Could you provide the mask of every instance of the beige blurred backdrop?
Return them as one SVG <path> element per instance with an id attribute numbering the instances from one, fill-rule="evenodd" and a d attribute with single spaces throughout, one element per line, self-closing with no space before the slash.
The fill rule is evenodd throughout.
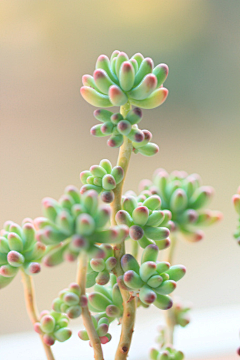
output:
<path id="1" fill-rule="evenodd" d="M 237 304 L 240 300 L 240 249 L 231 236 L 237 225 L 237 218 L 230 199 L 240 184 L 239 148 L 240 144 L 239 100 L 240 94 L 240 41 L 239 22 L 240 2 L 232 0 L 180 0 L 141 1 L 137 0 L 45 1 L 34 0 L 12 1 L 2 0 L 0 6 L 0 79 L 1 83 L 0 138 L 0 224 L 9 219 L 19 223 L 26 217 L 36 217 L 41 215 L 41 199 L 45 196 L 59 198 L 67 184 L 73 184 L 80 187 L 79 173 L 107 157 L 115 164 L 118 150 L 108 148 L 105 139 L 91 137 L 88 129 L 96 123 L 92 114 L 94 109 L 81 98 L 79 92 L 82 74 L 93 72 L 97 57 L 102 53 L 110 56 L 115 49 L 124 51 L 131 56 L 136 52 L 152 57 L 155 64 L 166 62 L 171 70 L 165 85 L 169 90 L 168 100 L 160 107 L 153 110 L 144 110 L 142 126 L 153 132 L 153 140 L 161 146 L 158 155 L 147 159 L 138 154 L 132 157 L 125 188 L 136 190 L 140 179 L 150 177 L 157 167 L 164 167 L 168 172 L 176 169 L 200 173 L 204 185 L 212 185 L 215 189 L 215 196 L 210 208 L 221 210 L 224 214 L 223 222 L 206 230 L 205 240 L 197 244 L 179 243 L 175 261 L 187 266 L 187 276 L 178 284 L 177 294 L 193 302 L 195 308 Z M 22 286 L 19 275 L 11 284 L 0 292 L 0 334 L 26 330 L 32 327 L 25 312 Z M 43 270 L 35 279 L 39 310 L 49 309 L 58 292 L 75 279 L 76 263 Z"/>

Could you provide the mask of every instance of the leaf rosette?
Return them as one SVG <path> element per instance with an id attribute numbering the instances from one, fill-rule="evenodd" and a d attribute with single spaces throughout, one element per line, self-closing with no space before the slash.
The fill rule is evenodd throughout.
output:
<path id="1" fill-rule="evenodd" d="M 96 284 L 93 289 L 93 292 L 90 293 L 88 297 L 88 305 L 91 312 L 96 313 L 92 318 L 96 329 L 102 343 L 104 344 L 111 340 L 111 336 L 108 332 L 110 323 L 117 319 L 121 323 L 121 318 L 123 314 L 123 301 L 121 293 L 115 277 L 112 273 L 111 275 L 111 280 L 109 286 L 104 286 Z M 83 340 L 89 340 L 87 333 L 84 329 L 79 332 L 79 337 Z M 106 324 L 104 328 L 105 333 L 102 332 L 101 328 L 98 327 L 102 324 Z M 102 336 L 106 336 L 107 332 L 108 334 L 107 338 L 102 338 Z"/>
<path id="2" fill-rule="evenodd" d="M 80 191 L 83 195 L 83 193 L 89 190 L 95 190 L 98 194 L 101 193 L 101 198 L 103 202 L 110 203 L 114 200 L 114 193 L 113 191 L 119 183 L 123 180 L 124 174 L 123 169 L 119 166 L 112 167 L 111 161 L 104 159 L 100 161 L 99 165 L 95 165 L 91 166 L 89 170 L 84 171 L 80 173 L 80 179 L 84 185 L 81 187 Z"/>
<path id="3" fill-rule="evenodd" d="M 40 318 L 39 322 L 36 322 L 34 326 L 34 330 L 38 333 L 43 336 L 43 340 L 47 346 L 52 346 L 56 341 L 63 342 L 69 339 L 72 335 L 72 331 L 68 327 L 69 320 L 67 316 L 63 314 L 57 312 L 53 311 L 44 311 L 40 314 Z"/>
<path id="4" fill-rule="evenodd" d="M 239 218 L 238 219 L 238 223 L 236 231 L 234 233 L 234 237 L 237 241 L 237 242 L 240 246 L 240 187 L 239 187 L 237 192 L 238 193 L 234 195 L 232 199 L 235 210 L 237 213 Z"/>
<path id="5" fill-rule="evenodd" d="M 46 251 L 46 246 L 36 241 L 35 233 L 36 233 L 32 220 L 28 218 L 23 221 L 22 227 L 19 225 L 11 221 L 7 221 L 0 233 L 0 289 L 8 285 L 14 278 L 20 269 L 24 271 L 26 274 L 31 275 L 38 273 L 41 269 L 40 263 Z"/>
<path id="6" fill-rule="evenodd" d="M 158 262 L 157 258 L 159 251 L 158 247 L 152 243 L 143 250 L 141 261 L 141 265 L 139 265 L 136 259 L 132 255 L 128 254 L 124 255 L 121 259 L 121 264 L 124 274 L 117 279 L 119 286 L 131 293 L 132 297 L 138 296 L 143 303 L 147 305 L 153 304 L 157 307 L 163 310 L 166 310 L 172 307 L 173 303 L 172 299 L 168 295 L 172 293 L 176 287 L 176 282 L 180 280 L 186 273 L 186 268 L 182 265 L 176 265 L 172 266 L 167 262 Z"/>
<path id="7" fill-rule="evenodd" d="M 112 54 L 110 59 L 105 55 L 100 55 L 97 60 L 95 69 L 93 76 L 89 75 L 84 75 L 82 79 L 83 85 L 80 91 L 84 99 L 93 106 L 100 107 L 123 106 L 129 101 L 131 105 L 146 109 L 151 109 L 159 106 L 164 102 L 168 94 L 168 90 L 162 86 L 168 75 L 168 68 L 166 64 L 160 64 L 154 67 L 153 61 L 150 57 L 144 58 L 142 54 L 138 53 L 129 58 L 127 54 L 116 50 Z"/>
<path id="8" fill-rule="evenodd" d="M 195 242 L 200 240 L 203 238 L 204 234 L 201 228 L 205 226 L 209 226 L 220 220 L 222 218 L 222 214 L 218 211 L 213 211 L 206 208 L 214 193 L 213 188 L 209 186 L 202 186 L 199 174 L 193 174 L 189 175 L 183 171 L 175 171 L 169 174 L 163 169 L 157 169 L 153 176 L 153 182 L 149 180 L 143 180 L 140 184 L 140 189 L 143 193 L 147 190 L 161 197 L 161 210 L 169 210 L 172 214 L 171 222 L 172 226 L 172 230 L 179 230 L 188 241 Z"/>
<path id="9" fill-rule="evenodd" d="M 81 315 L 82 311 L 82 307 L 88 306 L 87 305 L 87 298 L 85 295 L 81 295 L 81 290 L 78 284 L 74 283 L 71 283 L 69 287 L 63 290 L 59 293 L 59 297 L 57 298 L 53 301 L 52 306 L 53 310 L 59 313 L 65 313 L 70 319 L 74 319 L 79 317 Z"/>
<path id="10" fill-rule="evenodd" d="M 73 186 L 68 186 L 65 190 L 65 194 L 57 201 L 51 198 L 47 198 L 43 199 L 43 210 L 44 218 L 37 218 L 35 222 L 37 229 L 37 239 L 41 242 L 49 246 L 48 254 L 43 259 L 45 264 L 49 266 L 59 265 L 65 259 L 72 261 L 76 259 L 81 251 L 83 251 L 90 256 L 94 258 L 102 258 L 106 255 L 103 250 L 97 245 L 103 243 L 119 243 L 125 239 L 128 234 L 128 228 L 125 226 L 117 226 L 105 229 L 110 219 L 110 208 L 106 205 L 99 205 L 98 196 L 97 191 L 90 190 L 81 195 L 79 190 Z"/>
<path id="11" fill-rule="evenodd" d="M 182 360 L 185 358 L 183 352 L 177 350 L 171 345 L 167 345 L 169 346 L 164 346 L 160 351 L 156 349 L 152 348 L 150 352 L 150 359 L 153 360 Z"/>
<path id="12" fill-rule="evenodd" d="M 108 283 L 110 279 L 110 275 L 112 271 L 115 267 L 117 263 L 117 259 L 114 256 L 114 252 L 112 246 L 109 244 L 103 244 L 98 247 L 105 252 L 104 253 L 104 258 L 98 259 L 100 258 L 93 258 L 89 261 L 88 266 L 88 268 L 86 280 L 86 288 L 92 287 L 94 284 L 104 285 Z"/>
<path id="13" fill-rule="evenodd" d="M 160 250 L 167 248 L 170 244 L 169 236 L 170 232 L 167 226 L 171 217 L 170 211 L 164 211 L 160 210 L 161 200 L 158 195 L 153 195 L 149 192 L 138 198 L 134 192 L 127 192 L 123 198 L 122 206 L 122 210 L 119 210 L 116 215 L 116 221 L 118 225 L 124 224 L 129 227 L 129 237 L 138 243 L 140 247 L 144 248 L 151 244 L 156 244 Z"/>
<path id="14" fill-rule="evenodd" d="M 107 142 L 108 146 L 117 148 L 121 146 L 124 140 L 125 135 L 132 143 L 133 147 L 133 151 L 135 154 L 139 153 L 146 156 L 151 156 L 157 153 L 159 149 L 157 145 L 151 142 L 152 137 L 152 133 L 147 130 L 140 130 L 137 124 L 141 121 L 142 117 L 142 112 L 140 108 L 134 108 L 128 112 L 125 118 L 119 113 L 113 113 L 107 110 L 103 109 L 99 109 L 94 112 L 95 118 L 103 124 L 97 124 L 91 128 L 91 134 L 97 137 L 111 136 Z"/>

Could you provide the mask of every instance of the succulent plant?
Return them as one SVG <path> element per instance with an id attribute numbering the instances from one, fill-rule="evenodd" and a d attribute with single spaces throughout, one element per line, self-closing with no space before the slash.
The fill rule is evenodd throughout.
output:
<path id="1" fill-rule="evenodd" d="M 126 224 L 129 228 L 129 235 L 131 239 L 137 241 L 139 245 L 143 248 L 151 244 L 155 243 L 161 251 L 170 245 L 169 234 L 169 230 L 167 227 L 170 217 L 169 212 L 160 211 L 161 200 L 158 195 L 151 195 L 147 198 L 145 200 L 141 201 L 132 194 L 127 194 L 123 197 L 122 210 L 119 210 L 116 215 L 116 221 L 118 225 Z"/>
<path id="2" fill-rule="evenodd" d="M 111 281 L 110 286 L 107 287 L 96 284 L 93 289 L 93 291 L 88 295 L 89 307 L 93 312 L 98 314 L 96 317 L 98 318 L 103 316 L 108 318 L 111 323 L 115 318 L 119 319 L 123 316 L 123 301 L 119 286 L 117 283 L 116 277 L 112 274 L 111 277 Z"/>
<path id="3" fill-rule="evenodd" d="M 109 326 L 109 321 L 106 317 L 102 317 L 97 320 L 93 315 L 92 317 L 92 321 L 100 340 L 103 345 L 107 343 L 111 340 L 111 336 L 108 332 Z M 89 336 L 86 330 L 80 330 L 78 333 L 79 338 L 84 341 L 90 340 Z M 92 346 L 91 341 L 89 343 L 91 347 Z"/>
<path id="4" fill-rule="evenodd" d="M 46 246 L 36 241 L 35 234 L 35 229 L 32 220 L 27 218 L 23 222 L 22 226 L 19 225 L 11 221 L 7 221 L 0 233 L 0 289 L 8 285 L 18 273 L 19 269 L 23 270 L 26 274 L 31 275 L 38 273 L 41 269 L 40 262 L 46 250 Z"/>
<path id="5" fill-rule="evenodd" d="M 93 292 L 90 293 L 88 297 L 88 305 L 90 310 L 95 314 L 93 317 L 94 325 L 100 337 L 102 345 L 108 342 L 111 340 L 111 336 L 108 332 L 110 323 L 117 319 L 121 322 L 121 318 L 123 314 L 123 299 L 118 285 L 116 279 L 115 275 L 111 274 L 111 281 L 109 286 L 104 286 L 96 284 L 93 289 Z M 86 330 L 81 330 L 78 334 L 82 340 L 89 340 Z M 103 331 L 100 329 L 102 328 L 106 329 Z M 105 326 L 101 325 L 105 323 Z"/>
<path id="6" fill-rule="evenodd" d="M 159 250 L 157 246 L 153 244 L 146 246 L 142 254 L 141 267 L 135 258 L 130 254 L 124 255 L 121 260 L 121 264 L 124 274 L 118 278 L 118 282 L 121 287 L 127 289 L 133 297 L 138 296 L 143 303 L 147 305 L 153 304 L 157 307 L 164 310 L 171 308 L 173 303 L 171 298 L 168 295 L 172 293 L 176 287 L 176 282 L 184 276 L 186 272 L 186 268 L 181 265 L 170 266 L 170 264 L 166 262 L 158 262 L 157 258 Z"/>
<path id="7" fill-rule="evenodd" d="M 99 206 L 98 201 L 98 195 L 96 191 L 90 190 L 82 194 L 74 186 L 70 186 L 65 189 L 65 194 L 57 201 L 51 198 L 47 198 L 43 199 L 43 211 L 45 218 L 39 218 L 35 219 L 35 224 L 38 229 L 37 234 L 37 239 L 42 243 L 53 246 L 44 259 L 44 263 L 49 266 L 59 265 L 65 258 L 68 260 L 75 260 L 81 251 L 83 251 L 94 257 L 103 258 L 106 253 L 95 243 L 117 243 L 122 241 L 128 234 L 128 230 L 126 226 L 116 226 L 111 228 L 105 229 L 105 225 L 109 222 L 110 216 L 110 209 L 105 206 Z"/>
<path id="8" fill-rule="evenodd" d="M 152 59 L 148 57 L 144 58 L 142 54 L 138 53 L 129 58 L 127 54 L 116 50 L 112 54 L 110 59 L 105 55 L 100 55 L 97 60 L 96 65 L 96 69 L 92 76 L 88 75 L 84 75 L 82 79 L 83 85 L 81 89 L 81 94 L 85 100 L 94 106 L 99 107 L 124 106 L 129 101 L 132 105 L 147 109 L 151 109 L 157 107 L 163 103 L 168 94 L 168 90 L 162 86 L 168 75 L 168 68 L 166 64 L 160 64 L 155 67 Z"/>
<path id="9" fill-rule="evenodd" d="M 58 313 L 65 313 L 70 319 L 74 319 L 80 316 L 82 312 L 82 307 L 88 306 L 87 305 L 87 298 L 85 295 L 81 295 L 81 290 L 78 284 L 76 283 L 71 283 L 69 287 L 63 290 L 59 293 L 59 297 L 54 300 L 52 304 L 52 309 Z"/>
<path id="10" fill-rule="evenodd" d="M 172 214 L 172 218 L 171 220 L 176 230 L 178 230 L 185 236 L 187 240 L 194 242 L 202 239 L 204 234 L 199 228 L 213 224 L 221 219 L 222 215 L 219 211 L 212 211 L 205 208 L 213 194 L 213 188 L 209 186 L 201 186 L 199 175 L 195 174 L 188 175 L 185 171 L 175 171 L 169 174 L 163 169 L 157 169 L 153 176 L 153 183 L 149 180 L 143 180 L 140 184 L 140 191 L 148 190 L 153 194 L 159 195 L 161 199 L 161 210 L 170 210 Z"/>
<path id="11" fill-rule="evenodd" d="M 185 274 L 186 270 L 183 265 L 172 265 L 172 261 L 158 261 L 159 251 L 166 249 L 171 259 L 175 242 L 174 236 L 170 239 L 170 230 L 174 235 L 177 229 L 192 241 L 201 240 L 202 234 L 198 229 L 203 225 L 209 225 L 220 219 L 220 213 L 204 209 L 208 200 L 213 194 L 212 187 L 201 187 L 198 175 L 189 175 L 184 172 L 174 172 L 169 175 L 161 168 L 154 173 L 153 182 L 145 179 L 141 184 L 139 196 L 130 190 L 123 197 L 123 186 L 132 153 L 139 153 L 146 156 L 151 156 L 158 152 L 158 146 L 151 142 L 152 134 L 147 130 L 139 130 L 138 125 L 142 118 L 142 109 L 151 109 L 163 104 L 169 91 L 162 86 L 168 75 L 168 67 L 164 64 L 154 65 L 152 59 L 143 57 L 139 52 L 130 58 L 123 52 L 114 51 L 110 59 L 104 55 L 99 56 L 93 76 L 84 75 L 81 93 L 84 99 L 91 104 L 102 109 L 95 110 L 94 115 L 101 123 L 92 127 L 91 131 L 93 135 L 101 137 L 109 135 L 108 143 L 109 147 L 120 147 L 117 163 L 114 167 L 108 159 L 101 160 L 99 164 L 91 166 L 89 170 L 81 172 L 80 177 L 83 184 L 80 190 L 73 186 L 68 186 L 61 198 L 57 201 L 49 197 L 42 199 L 43 217 L 39 217 L 34 220 L 24 219 L 22 227 L 10 221 L 6 222 L 0 234 L 0 289 L 9 284 L 20 269 L 22 276 L 26 306 L 30 318 L 35 330 L 40 336 L 48 360 L 55 360 L 50 347 L 57 341 L 63 342 L 69 339 L 72 333 L 68 327 L 69 319 L 75 319 L 81 315 L 85 329 L 78 332 L 79 338 L 89 342 L 93 349 L 95 360 L 104 360 L 102 346 L 110 341 L 109 326 L 116 318 L 121 326 L 121 334 L 116 353 L 115 360 L 126 360 L 128 356 L 133 332 L 137 307 L 142 306 L 146 308 L 153 304 L 161 310 L 173 309 L 164 313 L 171 315 L 171 327 L 172 333 L 168 331 L 170 341 L 166 341 L 164 328 L 161 332 L 161 351 L 153 349 L 151 353 L 151 360 L 183 360 L 183 353 L 173 348 L 173 331 L 175 325 L 186 326 L 189 321 L 187 315 L 188 308 L 174 303 L 169 295 L 175 290 L 176 284 Z M 43 311 L 39 316 L 36 304 L 33 281 L 31 275 L 40 271 L 40 261 L 49 266 L 55 266 L 66 260 L 72 261 L 78 259 L 76 282 L 60 292 L 58 297 L 52 302 L 52 311 Z M 126 254 L 125 240 L 131 238 L 132 254 Z M 233 201 L 240 216 L 240 195 L 236 195 Z M 120 105 L 120 109 L 114 113 L 102 108 Z M 143 248 L 141 263 L 137 262 L 139 247 Z M 240 225 L 236 236 L 240 244 Z M 93 290 L 88 295 L 86 289 L 93 286 Z M 100 204 L 99 197 L 104 202 L 109 204 Z"/>
<path id="12" fill-rule="evenodd" d="M 105 252 L 104 253 L 104 258 L 92 258 L 89 263 L 88 265 L 88 269 L 86 282 L 86 286 L 87 288 L 91 287 L 96 283 L 100 285 L 104 285 L 108 283 L 110 279 L 110 274 L 114 268 L 116 266 L 117 262 L 116 258 L 114 256 L 114 252 L 112 246 L 107 244 L 103 244 L 98 247 Z"/>
<path id="13" fill-rule="evenodd" d="M 99 109 L 94 111 L 94 115 L 96 119 L 103 123 L 101 124 L 97 124 L 91 128 L 91 134 L 98 137 L 110 136 L 110 137 L 107 143 L 109 147 L 120 147 L 123 143 L 125 135 L 132 143 L 134 153 L 140 153 L 146 156 L 151 156 L 157 153 L 159 150 L 158 146 L 150 141 L 152 139 L 152 135 L 150 131 L 146 130 L 140 130 L 137 124 L 141 121 L 142 117 L 142 112 L 140 108 L 135 108 L 130 110 L 125 118 L 123 116 L 121 113 L 113 113 L 107 110 L 103 109 Z"/>
<path id="14" fill-rule="evenodd" d="M 173 305 L 171 309 L 169 310 L 171 319 L 174 324 L 174 325 L 178 325 L 182 327 L 186 327 L 189 323 L 190 321 L 189 314 L 188 314 L 191 309 L 191 307 L 189 304 L 185 304 L 181 301 L 178 299 L 176 300 L 174 299 Z"/>
<path id="15" fill-rule="evenodd" d="M 80 178 L 83 184 L 84 184 L 80 190 L 82 194 L 89 190 L 95 190 L 98 194 L 101 193 L 101 198 L 103 202 L 110 203 L 114 200 L 114 193 L 113 191 L 119 183 L 123 180 L 124 174 L 123 169 L 119 166 L 112 167 L 112 165 L 108 159 L 102 159 L 99 165 L 92 165 L 89 171 L 84 171 L 80 173 Z"/>
<path id="16" fill-rule="evenodd" d="M 184 359 L 184 355 L 182 352 L 175 349 L 170 345 L 163 347 L 160 351 L 156 349 L 152 348 L 150 352 L 150 359 L 153 360 L 182 360 Z"/>
<path id="17" fill-rule="evenodd" d="M 234 206 L 235 209 L 237 213 L 239 218 L 238 219 L 238 225 L 236 230 L 234 234 L 234 237 L 239 245 L 240 245 L 240 187 L 239 187 L 237 192 L 238 193 L 234 195 L 232 199 Z"/>
<path id="18" fill-rule="evenodd" d="M 67 327 L 68 325 L 69 320 L 67 316 L 52 310 L 53 311 L 43 311 L 40 315 L 40 321 L 35 323 L 34 328 L 34 330 L 38 333 L 43 336 L 43 341 L 44 341 L 46 345 L 51 346 L 55 343 L 55 341 L 63 342 L 67 340 L 71 337 L 72 333 L 72 331 Z"/>

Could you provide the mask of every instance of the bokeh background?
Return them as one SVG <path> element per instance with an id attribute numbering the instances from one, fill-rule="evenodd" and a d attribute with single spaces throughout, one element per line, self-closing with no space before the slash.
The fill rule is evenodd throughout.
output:
<path id="1" fill-rule="evenodd" d="M 212 185 L 215 189 L 215 196 L 210 208 L 221 210 L 224 214 L 224 220 L 206 231 L 205 240 L 196 244 L 179 242 L 175 261 L 186 265 L 188 271 L 185 278 L 178 286 L 177 293 L 185 299 L 192 301 L 195 308 L 203 308 L 237 304 L 240 299 L 240 277 L 239 266 L 240 250 L 232 236 L 237 224 L 237 218 L 230 199 L 240 184 L 239 148 L 240 144 L 239 100 L 240 96 L 240 37 L 239 24 L 240 2 L 236 0 L 171 0 L 141 1 L 137 0 L 103 1 L 96 0 L 86 1 L 32 0 L 12 1 L 2 0 L 0 4 L 0 78 L 1 82 L 0 159 L 0 224 L 9 219 L 19 223 L 26 217 L 35 217 L 41 215 L 41 199 L 45 196 L 59 198 L 67 184 L 73 184 L 80 187 L 79 173 L 107 157 L 115 164 L 118 150 L 107 148 L 105 139 L 90 137 L 89 130 L 96 122 L 92 115 L 94 109 L 81 98 L 79 92 L 82 74 L 93 72 L 97 57 L 102 53 L 109 56 L 117 48 L 132 56 L 136 51 L 153 58 L 155 64 L 166 62 L 171 70 L 165 85 L 169 90 L 169 98 L 160 108 L 144 111 L 143 127 L 153 132 L 153 140 L 160 145 L 160 152 L 153 158 L 145 158 L 133 154 L 125 188 L 136 190 L 141 178 L 150 178 L 156 167 L 162 167 L 169 171 L 176 169 L 201 174 L 203 185 Z M 11 284 L 0 292 L 0 334 L 32 329 L 24 309 L 23 291 L 19 275 Z M 52 300 L 60 290 L 74 280 L 76 263 L 62 265 L 53 269 L 44 269 L 35 279 L 39 309 L 49 309 Z"/>

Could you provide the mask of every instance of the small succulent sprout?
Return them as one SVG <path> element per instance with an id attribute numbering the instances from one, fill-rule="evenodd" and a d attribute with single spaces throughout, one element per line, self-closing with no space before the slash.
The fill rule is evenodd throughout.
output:
<path id="1" fill-rule="evenodd" d="M 26 274 L 31 275 L 38 273 L 41 269 L 40 263 L 46 251 L 46 246 L 37 242 L 35 234 L 36 233 L 32 219 L 26 219 L 21 226 L 11 221 L 7 221 L 0 233 L 0 289 L 8 285 L 13 279 L 18 272 L 19 269 L 23 270 Z"/>
<path id="2" fill-rule="evenodd" d="M 53 310 L 59 313 L 65 313 L 70 319 L 74 319 L 80 316 L 82 312 L 82 307 L 88 306 L 87 305 L 87 298 L 85 295 L 81 295 L 81 291 L 79 285 L 75 283 L 71 283 L 73 284 L 70 284 L 69 288 L 63 290 L 59 293 L 59 297 L 54 300 L 52 304 L 52 306 Z"/>
<path id="3" fill-rule="evenodd" d="M 67 316 L 52 310 L 53 311 L 44 311 L 40 314 L 40 318 L 39 322 L 36 322 L 34 326 L 34 330 L 42 336 L 44 341 L 46 345 L 51 346 L 55 343 L 55 341 L 63 342 L 67 340 L 71 337 L 72 331 L 67 327 L 69 320 Z"/>
<path id="4" fill-rule="evenodd" d="M 186 327 L 189 324 L 190 320 L 189 316 L 189 312 L 191 309 L 191 305 L 182 303 L 179 299 L 174 300 L 174 302 L 172 308 L 169 310 L 170 314 L 171 321 L 173 325 L 178 325 L 182 327 Z"/>
<path id="5" fill-rule="evenodd" d="M 126 194 L 123 198 L 122 210 L 119 210 L 116 215 L 116 221 L 118 225 L 123 224 L 129 226 L 129 235 L 131 239 L 137 241 L 139 245 L 143 248 L 151 244 L 156 244 L 160 250 L 167 248 L 170 244 L 169 236 L 170 230 L 165 226 L 168 224 L 169 218 L 168 217 L 166 222 L 166 217 L 164 212 L 160 210 L 161 200 L 158 195 L 151 195 L 147 198 L 143 199 L 139 199 L 135 196 Z M 138 200 L 144 200 L 141 202 Z"/>
<path id="6" fill-rule="evenodd" d="M 124 176 L 123 169 L 119 166 L 112 167 L 112 165 L 108 159 L 102 159 L 99 165 L 93 165 L 88 171 L 84 171 L 80 173 L 80 178 L 83 184 L 84 184 L 80 190 L 82 194 L 87 191 L 94 189 L 99 195 L 101 192 L 101 198 L 103 202 L 110 203 L 114 200 L 114 190 L 119 183 L 123 180 Z"/>
<path id="7" fill-rule="evenodd" d="M 156 244 L 150 244 L 143 250 L 141 264 L 140 266 L 136 260 L 132 255 L 128 254 L 124 255 L 121 259 L 121 265 L 124 273 L 123 276 L 118 278 L 118 283 L 120 287 L 128 290 L 133 297 L 138 296 L 142 303 L 146 305 L 154 304 L 157 307 L 164 310 L 171 308 L 173 304 L 172 300 L 168 295 L 172 293 L 176 287 L 176 282 L 180 280 L 186 273 L 186 268 L 181 265 L 175 265 L 171 267 L 168 262 L 158 262 L 157 257 L 159 249 Z"/>
<path id="8" fill-rule="evenodd" d="M 100 258 L 92 258 L 89 263 L 87 276 L 86 287 L 91 287 L 96 283 L 100 285 L 104 285 L 108 283 L 110 279 L 110 275 L 111 271 L 116 267 L 117 261 L 114 255 L 113 249 L 111 245 L 107 244 L 101 244 L 103 245 L 99 245 L 100 249 L 104 251 L 104 258 L 98 259 Z"/>
<path id="9" fill-rule="evenodd" d="M 239 186 L 237 193 L 238 194 L 233 195 L 233 197 L 232 199 L 235 210 L 237 212 L 238 216 L 238 223 L 236 231 L 234 233 L 234 237 L 237 241 L 237 242 L 240 246 L 240 188 Z"/>
<path id="10" fill-rule="evenodd" d="M 115 275 L 111 274 L 110 286 L 104 286 L 96 284 L 93 289 L 93 292 L 89 294 L 88 299 L 88 306 L 90 311 L 96 313 L 92 317 L 93 323 L 95 327 L 100 338 L 101 343 L 105 344 L 111 340 L 111 335 L 108 333 L 109 325 L 112 322 L 116 319 L 120 320 L 123 314 L 123 301 L 121 293 L 118 285 L 116 279 Z M 86 330 L 81 330 L 77 335 L 83 340 L 89 340 Z"/>
<path id="11" fill-rule="evenodd" d="M 115 319 L 120 319 L 123 314 L 123 301 L 119 286 L 116 281 L 116 277 L 113 275 L 111 275 L 111 284 L 107 287 L 96 284 L 93 289 L 94 291 L 90 293 L 88 299 L 89 309 L 94 312 L 100 315 L 100 317 L 104 316 L 108 318 L 111 323 Z"/>
<path id="12" fill-rule="evenodd" d="M 202 239 L 204 234 L 200 228 L 214 224 L 222 218 L 222 214 L 218 211 L 214 211 L 205 209 L 213 195 L 213 188 L 209 186 L 201 186 L 199 175 L 195 174 L 188 175 L 185 171 L 174 171 L 169 174 L 163 169 L 157 169 L 153 176 L 153 182 L 146 180 L 141 181 L 140 186 L 140 193 L 139 197 L 144 196 L 149 192 L 160 196 L 161 200 L 161 205 L 160 209 L 164 211 L 170 211 L 172 215 L 171 222 L 169 222 L 168 226 L 173 231 L 180 231 L 183 236 L 190 242 L 196 242 Z"/>
<path id="13" fill-rule="evenodd" d="M 129 101 L 132 105 L 147 109 L 151 109 L 159 106 L 164 102 L 168 94 L 168 90 L 162 86 L 168 75 L 168 68 L 166 64 L 160 64 L 154 67 L 153 61 L 150 57 L 144 58 L 142 54 L 138 53 L 129 58 L 127 54 L 116 50 L 112 54 L 110 59 L 105 55 L 100 55 L 97 60 L 96 65 L 96 69 L 92 75 L 84 75 L 82 79 L 83 85 L 80 90 L 81 94 L 86 101 L 92 105 L 98 107 L 103 107 L 120 106 L 124 105 Z"/>
<path id="14" fill-rule="evenodd" d="M 89 190 L 81 194 L 78 189 L 73 186 L 68 186 L 65 190 L 64 195 L 57 201 L 47 197 L 43 201 L 43 212 L 45 217 L 35 219 L 35 225 L 37 228 L 37 238 L 39 242 L 50 246 L 47 254 L 43 260 L 46 266 L 54 266 L 59 264 L 66 259 L 72 261 L 76 259 L 81 251 L 83 251 L 93 258 L 104 258 L 105 253 L 97 244 L 114 243 L 119 243 L 125 239 L 128 235 L 128 229 L 125 225 L 105 228 L 110 219 L 110 211 L 107 205 L 99 205 L 98 193 L 94 190 Z"/>
<path id="15" fill-rule="evenodd" d="M 185 358 L 183 352 L 174 349 L 172 345 L 168 345 L 163 347 L 162 347 L 160 351 L 156 349 L 152 348 L 150 351 L 150 359 L 153 360 L 182 360 Z"/>
<path id="16" fill-rule="evenodd" d="M 96 125 L 91 128 L 91 134 L 98 137 L 110 136 L 110 137 L 107 143 L 110 147 L 120 147 L 123 143 L 125 135 L 132 143 L 133 147 L 133 153 L 140 153 L 146 156 L 151 156 L 157 153 L 159 150 L 158 146 L 150 141 L 152 139 L 152 135 L 150 131 L 146 130 L 140 130 L 137 124 L 141 121 L 142 117 L 142 113 L 141 109 L 136 107 L 129 111 L 125 119 L 120 113 L 113 113 L 107 110 L 103 109 L 99 109 L 94 111 L 94 117 L 102 123 Z M 87 184 L 96 185 L 101 184 L 100 180 L 93 178 L 91 172 L 91 168 L 89 172 L 82 172 L 82 182 L 87 185 Z M 110 169 L 109 174 L 114 175 L 116 174 L 112 174 Z"/>
<path id="17" fill-rule="evenodd" d="M 96 319 L 96 317 L 92 316 L 92 318 L 93 324 L 99 337 L 100 341 L 103 345 L 108 343 L 111 339 L 112 337 L 110 333 L 108 332 L 109 328 L 109 321 L 107 317 L 103 317 Z M 90 346 L 92 346 L 91 341 L 89 341 L 89 338 L 88 334 L 86 330 L 80 330 L 78 333 L 79 338 L 84 341 L 88 341 Z"/>

